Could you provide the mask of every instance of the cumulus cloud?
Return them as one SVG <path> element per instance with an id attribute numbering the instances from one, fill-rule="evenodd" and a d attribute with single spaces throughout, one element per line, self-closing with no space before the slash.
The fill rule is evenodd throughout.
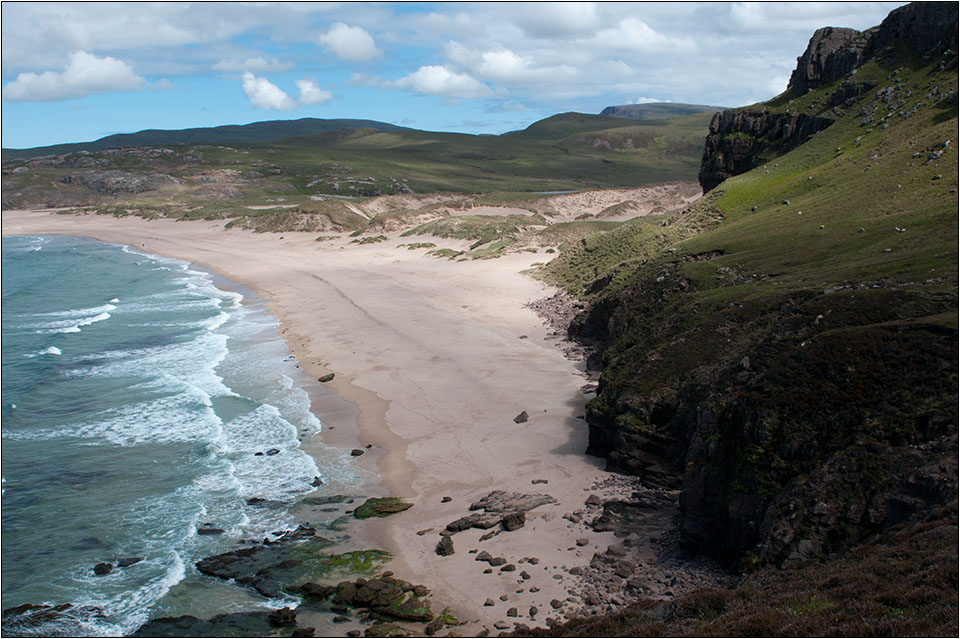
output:
<path id="1" fill-rule="evenodd" d="M 268 60 L 258 55 L 257 57 L 249 58 L 244 61 L 234 60 L 221 60 L 211 67 L 215 71 L 236 72 L 242 71 L 253 72 L 274 72 L 285 71 L 294 66 L 290 63 L 281 62 L 279 59 L 275 58 Z"/>
<path id="2" fill-rule="evenodd" d="M 294 82 L 300 91 L 299 100 L 300 104 L 306 106 L 326 103 L 334 97 L 330 91 L 320 88 L 315 81 L 310 79 L 304 79 Z"/>
<path id="3" fill-rule="evenodd" d="M 558 38 L 592 31 L 599 23 L 599 18 L 596 3 L 592 2 L 559 2 L 539 3 L 531 5 L 520 5 L 515 8 L 516 16 L 516 22 L 526 35 L 538 38 Z"/>
<path id="4" fill-rule="evenodd" d="M 349 26 L 341 22 L 336 22 L 329 31 L 318 38 L 320 44 L 330 50 L 341 59 L 356 62 L 365 62 L 382 56 L 382 51 L 377 47 L 373 38 L 366 30 L 360 27 Z"/>
<path id="5" fill-rule="evenodd" d="M 632 103 L 638 105 L 642 104 L 657 103 L 670 103 L 672 100 L 654 98 L 650 97 L 642 96 L 635 99 Z"/>
<path id="6" fill-rule="evenodd" d="M 242 83 L 243 90 L 254 108 L 264 110 L 288 110 L 296 108 L 297 102 L 281 89 L 266 79 L 258 77 L 250 72 L 243 72 Z"/>
<path id="7" fill-rule="evenodd" d="M 109 57 L 100 58 L 84 51 L 76 51 L 69 56 L 69 61 L 62 72 L 49 71 L 39 74 L 30 72 L 20 73 L 14 81 L 7 84 L 2 90 L 2 99 L 10 101 L 54 101 L 82 97 L 91 94 L 114 91 L 135 90 L 141 88 L 145 80 L 136 74 L 130 65 L 120 60 Z"/>
<path id="8" fill-rule="evenodd" d="M 696 42 L 686 37 L 674 37 L 665 35 L 652 28 L 644 21 L 632 16 L 621 19 L 615 27 L 600 30 L 589 42 L 600 49 L 609 48 L 623 50 L 643 52 L 681 52 L 688 53 L 697 51 Z"/>
<path id="9" fill-rule="evenodd" d="M 444 96 L 450 98 L 462 98 L 466 99 L 490 96 L 494 93 L 488 86 L 470 75 L 453 71 L 442 65 L 430 65 L 421 67 L 415 72 L 391 83 L 395 88 L 409 89 L 422 94 Z"/>

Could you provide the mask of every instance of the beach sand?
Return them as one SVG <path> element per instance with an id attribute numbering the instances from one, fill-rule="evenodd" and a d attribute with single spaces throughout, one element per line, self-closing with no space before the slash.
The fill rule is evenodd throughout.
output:
<path id="1" fill-rule="evenodd" d="M 563 515 L 581 508 L 595 483 L 608 478 L 599 459 L 584 456 L 588 428 L 582 419 L 586 378 L 580 366 L 564 357 L 541 320 L 524 304 L 550 295 L 554 291 L 521 272 L 548 256 L 524 252 L 490 260 L 448 261 L 396 245 L 428 239 L 390 237 L 389 241 L 366 245 L 351 244 L 348 237 L 317 243 L 315 233 L 256 234 L 224 227 L 224 222 L 194 222 L 6 211 L 2 215 L 3 235 L 56 233 L 87 236 L 193 262 L 256 291 L 281 323 L 280 332 L 305 371 L 316 378 L 333 371 L 335 379 L 324 386 L 358 408 L 347 410 L 327 393 L 318 392 L 314 409 L 325 426 L 323 441 L 340 447 L 372 447 L 356 463 L 378 465 L 383 483 L 373 491 L 411 501 L 413 509 L 363 526 L 372 543 L 395 554 L 389 568 L 401 578 L 432 589 L 435 612 L 447 605 L 466 626 L 456 630 L 467 636 L 506 620 L 509 607 L 519 610 L 509 621 L 535 626 L 579 607 L 572 599 L 578 582 L 568 569 L 589 564 L 591 557 L 615 542 L 613 533 L 598 533 L 564 519 Z M 455 554 L 442 558 L 435 553 L 440 531 L 449 523 L 470 513 L 469 505 L 494 490 L 549 494 L 558 502 L 528 511 L 525 527 L 480 542 L 483 530 L 468 529 L 453 536 Z M 474 548 L 504 558 L 518 569 L 509 573 L 475 560 Z M 437 245 L 463 250 L 467 242 L 430 238 Z M 530 420 L 517 424 L 513 419 L 525 410 Z M 531 619 L 530 606 L 540 609 Z"/>

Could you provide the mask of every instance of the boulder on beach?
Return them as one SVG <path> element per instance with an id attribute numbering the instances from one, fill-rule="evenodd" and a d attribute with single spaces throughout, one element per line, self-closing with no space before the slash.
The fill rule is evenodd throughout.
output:
<path id="1" fill-rule="evenodd" d="M 435 551 L 437 555 L 444 556 L 448 556 L 455 553 L 454 546 L 451 537 L 447 536 L 442 536 L 436 547 Z"/>

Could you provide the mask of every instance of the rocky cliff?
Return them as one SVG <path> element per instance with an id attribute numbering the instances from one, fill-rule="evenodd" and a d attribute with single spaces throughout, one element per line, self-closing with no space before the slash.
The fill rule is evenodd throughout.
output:
<path id="1" fill-rule="evenodd" d="M 798 113 L 780 113 L 758 110 L 726 110 L 713 115 L 705 145 L 698 178 L 705 194 L 729 177 L 743 173 L 761 164 L 769 158 L 784 153 L 808 140 L 812 136 L 832 124 L 833 119 Z"/>
<path id="2" fill-rule="evenodd" d="M 956 56 L 958 24 L 956 3 L 920 2 L 902 7 L 894 11 L 877 27 L 861 32 L 846 28 L 824 27 L 814 33 L 791 76 L 784 99 L 801 96 L 813 90 L 845 80 L 827 100 L 836 116 L 840 107 L 872 88 L 872 84 L 853 81 L 857 70 L 870 60 L 891 66 L 901 59 L 901 51 L 919 57 L 921 65 L 941 57 L 941 68 Z M 769 110 L 729 110 L 717 114 L 711 124 L 705 145 L 698 179 L 705 193 L 712 189 L 729 177 L 743 173 L 809 140 L 811 136 L 830 125 L 834 118 L 814 117 L 788 109 L 784 112 L 775 107 Z"/>

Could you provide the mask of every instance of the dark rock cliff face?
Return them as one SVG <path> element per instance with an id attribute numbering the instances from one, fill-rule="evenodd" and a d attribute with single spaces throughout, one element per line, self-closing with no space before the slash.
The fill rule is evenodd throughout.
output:
<path id="1" fill-rule="evenodd" d="M 807 141 L 810 137 L 833 123 L 831 119 L 797 113 L 774 113 L 763 111 L 726 110 L 713 116 L 706 141 L 698 178 L 705 194 L 729 177 L 743 173 L 763 163 L 765 152 L 782 154 Z"/>
<path id="2" fill-rule="evenodd" d="M 791 76 L 788 88 L 801 95 L 812 89 L 832 82 L 847 75 L 862 63 L 864 50 L 867 46 L 868 39 L 855 29 L 827 27 L 817 30 L 811 38 L 804 54 L 797 59 L 797 66 Z"/>
<path id="3" fill-rule="evenodd" d="M 787 91 L 796 96 L 851 76 L 865 62 L 876 59 L 881 61 L 894 54 L 896 46 L 905 46 L 927 61 L 939 55 L 956 55 L 958 39 L 958 6 L 951 2 L 922 2 L 908 5 L 891 12 L 881 25 L 863 32 L 845 28 L 826 27 L 815 31 L 791 76 Z M 730 110 L 718 113 L 712 121 L 702 157 L 699 180 L 705 194 L 729 177 L 751 170 L 768 159 L 765 155 L 782 154 L 805 142 L 814 134 L 830 125 L 833 120 L 798 114 Z M 829 106 L 841 106 L 873 87 L 847 80 L 828 101 Z"/>

